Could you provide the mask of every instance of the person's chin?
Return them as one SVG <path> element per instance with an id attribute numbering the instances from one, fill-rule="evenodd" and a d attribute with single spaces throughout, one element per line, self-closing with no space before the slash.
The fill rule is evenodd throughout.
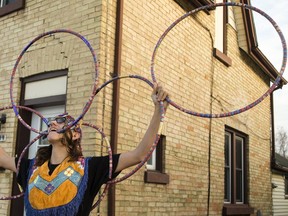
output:
<path id="1" fill-rule="evenodd" d="M 60 140 L 59 135 L 57 134 L 53 134 L 49 133 L 47 137 L 48 142 L 50 143 L 59 142 Z M 52 133 L 54 133 L 53 131 Z"/>

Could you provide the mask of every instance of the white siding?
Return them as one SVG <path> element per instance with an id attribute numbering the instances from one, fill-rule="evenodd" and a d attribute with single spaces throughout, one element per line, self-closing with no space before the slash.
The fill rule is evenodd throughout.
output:
<path id="1" fill-rule="evenodd" d="M 228 23 L 236 30 L 237 30 L 236 27 L 235 17 L 234 14 L 233 7 L 228 7 Z"/>
<path id="2" fill-rule="evenodd" d="M 248 53 L 248 48 L 246 36 L 244 23 L 243 18 L 242 11 L 240 7 L 233 7 L 234 15 L 236 26 L 238 38 L 239 47 L 247 53 Z M 231 17 L 228 18 L 231 19 Z"/>
<path id="3" fill-rule="evenodd" d="M 288 199 L 285 199 L 284 184 L 284 176 L 275 174 L 273 174 L 272 177 L 272 182 L 277 185 L 277 188 L 274 188 L 272 193 L 273 205 L 273 215 L 276 216 L 287 216 L 288 214 Z"/>

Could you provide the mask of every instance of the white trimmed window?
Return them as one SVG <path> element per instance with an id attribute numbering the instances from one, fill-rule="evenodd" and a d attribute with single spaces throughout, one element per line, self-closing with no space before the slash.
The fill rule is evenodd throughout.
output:
<path id="1" fill-rule="evenodd" d="M 150 158 L 147 162 L 146 165 L 147 171 L 145 171 L 144 178 L 144 182 L 147 183 L 164 184 L 168 184 L 169 182 L 169 175 L 165 173 L 165 149 L 166 137 L 162 134 L 156 148 L 153 152 Z"/>

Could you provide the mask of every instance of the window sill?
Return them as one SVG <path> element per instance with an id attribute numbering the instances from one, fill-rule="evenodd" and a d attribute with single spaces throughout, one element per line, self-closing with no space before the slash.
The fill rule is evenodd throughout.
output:
<path id="1" fill-rule="evenodd" d="M 166 173 L 161 173 L 157 171 L 153 171 L 149 170 L 147 171 L 145 171 L 144 176 L 144 182 L 147 183 L 164 184 L 169 184 L 169 175 L 165 174 Z"/>
<path id="2" fill-rule="evenodd" d="M 254 208 L 253 208 L 246 204 L 224 204 L 223 209 L 223 216 L 230 215 L 249 215 L 254 213 Z"/>
<path id="3" fill-rule="evenodd" d="M 228 67 L 232 65 L 232 62 L 231 57 L 230 59 L 227 55 L 220 51 L 216 48 L 214 48 L 213 51 L 213 56 L 216 58 Z"/>
<path id="4" fill-rule="evenodd" d="M 24 8 L 25 6 L 25 0 L 17 0 L 14 2 L 10 3 L 6 5 L 1 8 L 0 9 L 0 17 L 4 16 L 8 14 L 19 10 Z"/>

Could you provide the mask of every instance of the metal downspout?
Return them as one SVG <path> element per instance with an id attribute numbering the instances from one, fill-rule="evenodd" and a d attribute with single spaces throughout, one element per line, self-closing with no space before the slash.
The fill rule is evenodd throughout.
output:
<path id="1" fill-rule="evenodd" d="M 114 68 L 113 77 L 120 76 L 121 74 L 121 66 L 122 44 L 122 38 L 123 10 L 123 4 L 124 0 L 117 0 L 116 17 L 116 24 L 115 29 L 116 27 L 115 36 L 115 47 L 114 64 Z M 113 82 L 112 108 L 111 127 L 111 140 L 110 142 L 112 150 L 114 154 L 117 153 L 118 133 L 119 108 L 119 94 L 120 84 L 119 80 Z M 108 216 L 115 216 L 115 185 L 111 185 L 109 189 L 108 196 Z"/>
<path id="2" fill-rule="evenodd" d="M 278 86 L 280 87 L 276 87 L 270 95 L 270 101 L 271 117 L 271 123 L 272 127 L 271 134 L 272 132 L 271 137 L 272 141 L 270 142 L 272 142 L 271 151 L 271 168 L 274 168 L 275 166 L 276 161 L 275 160 L 275 132 L 274 115 L 274 92 L 280 88 L 282 88 L 282 86 Z"/>
<path id="3" fill-rule="evenodd" d="M 271 125 L 272 127 L 271 134 L 272 132 L 271 137 L 272 141 L 271 150 L 271 168 L 273 168 L 275 163 L 275 133 L 274 116 L 274 97 L 273 93 L 275 92 L 272 92 L 270 96 L 270 104 L 271 108 L 270 106 L 271 114 Z"/>

